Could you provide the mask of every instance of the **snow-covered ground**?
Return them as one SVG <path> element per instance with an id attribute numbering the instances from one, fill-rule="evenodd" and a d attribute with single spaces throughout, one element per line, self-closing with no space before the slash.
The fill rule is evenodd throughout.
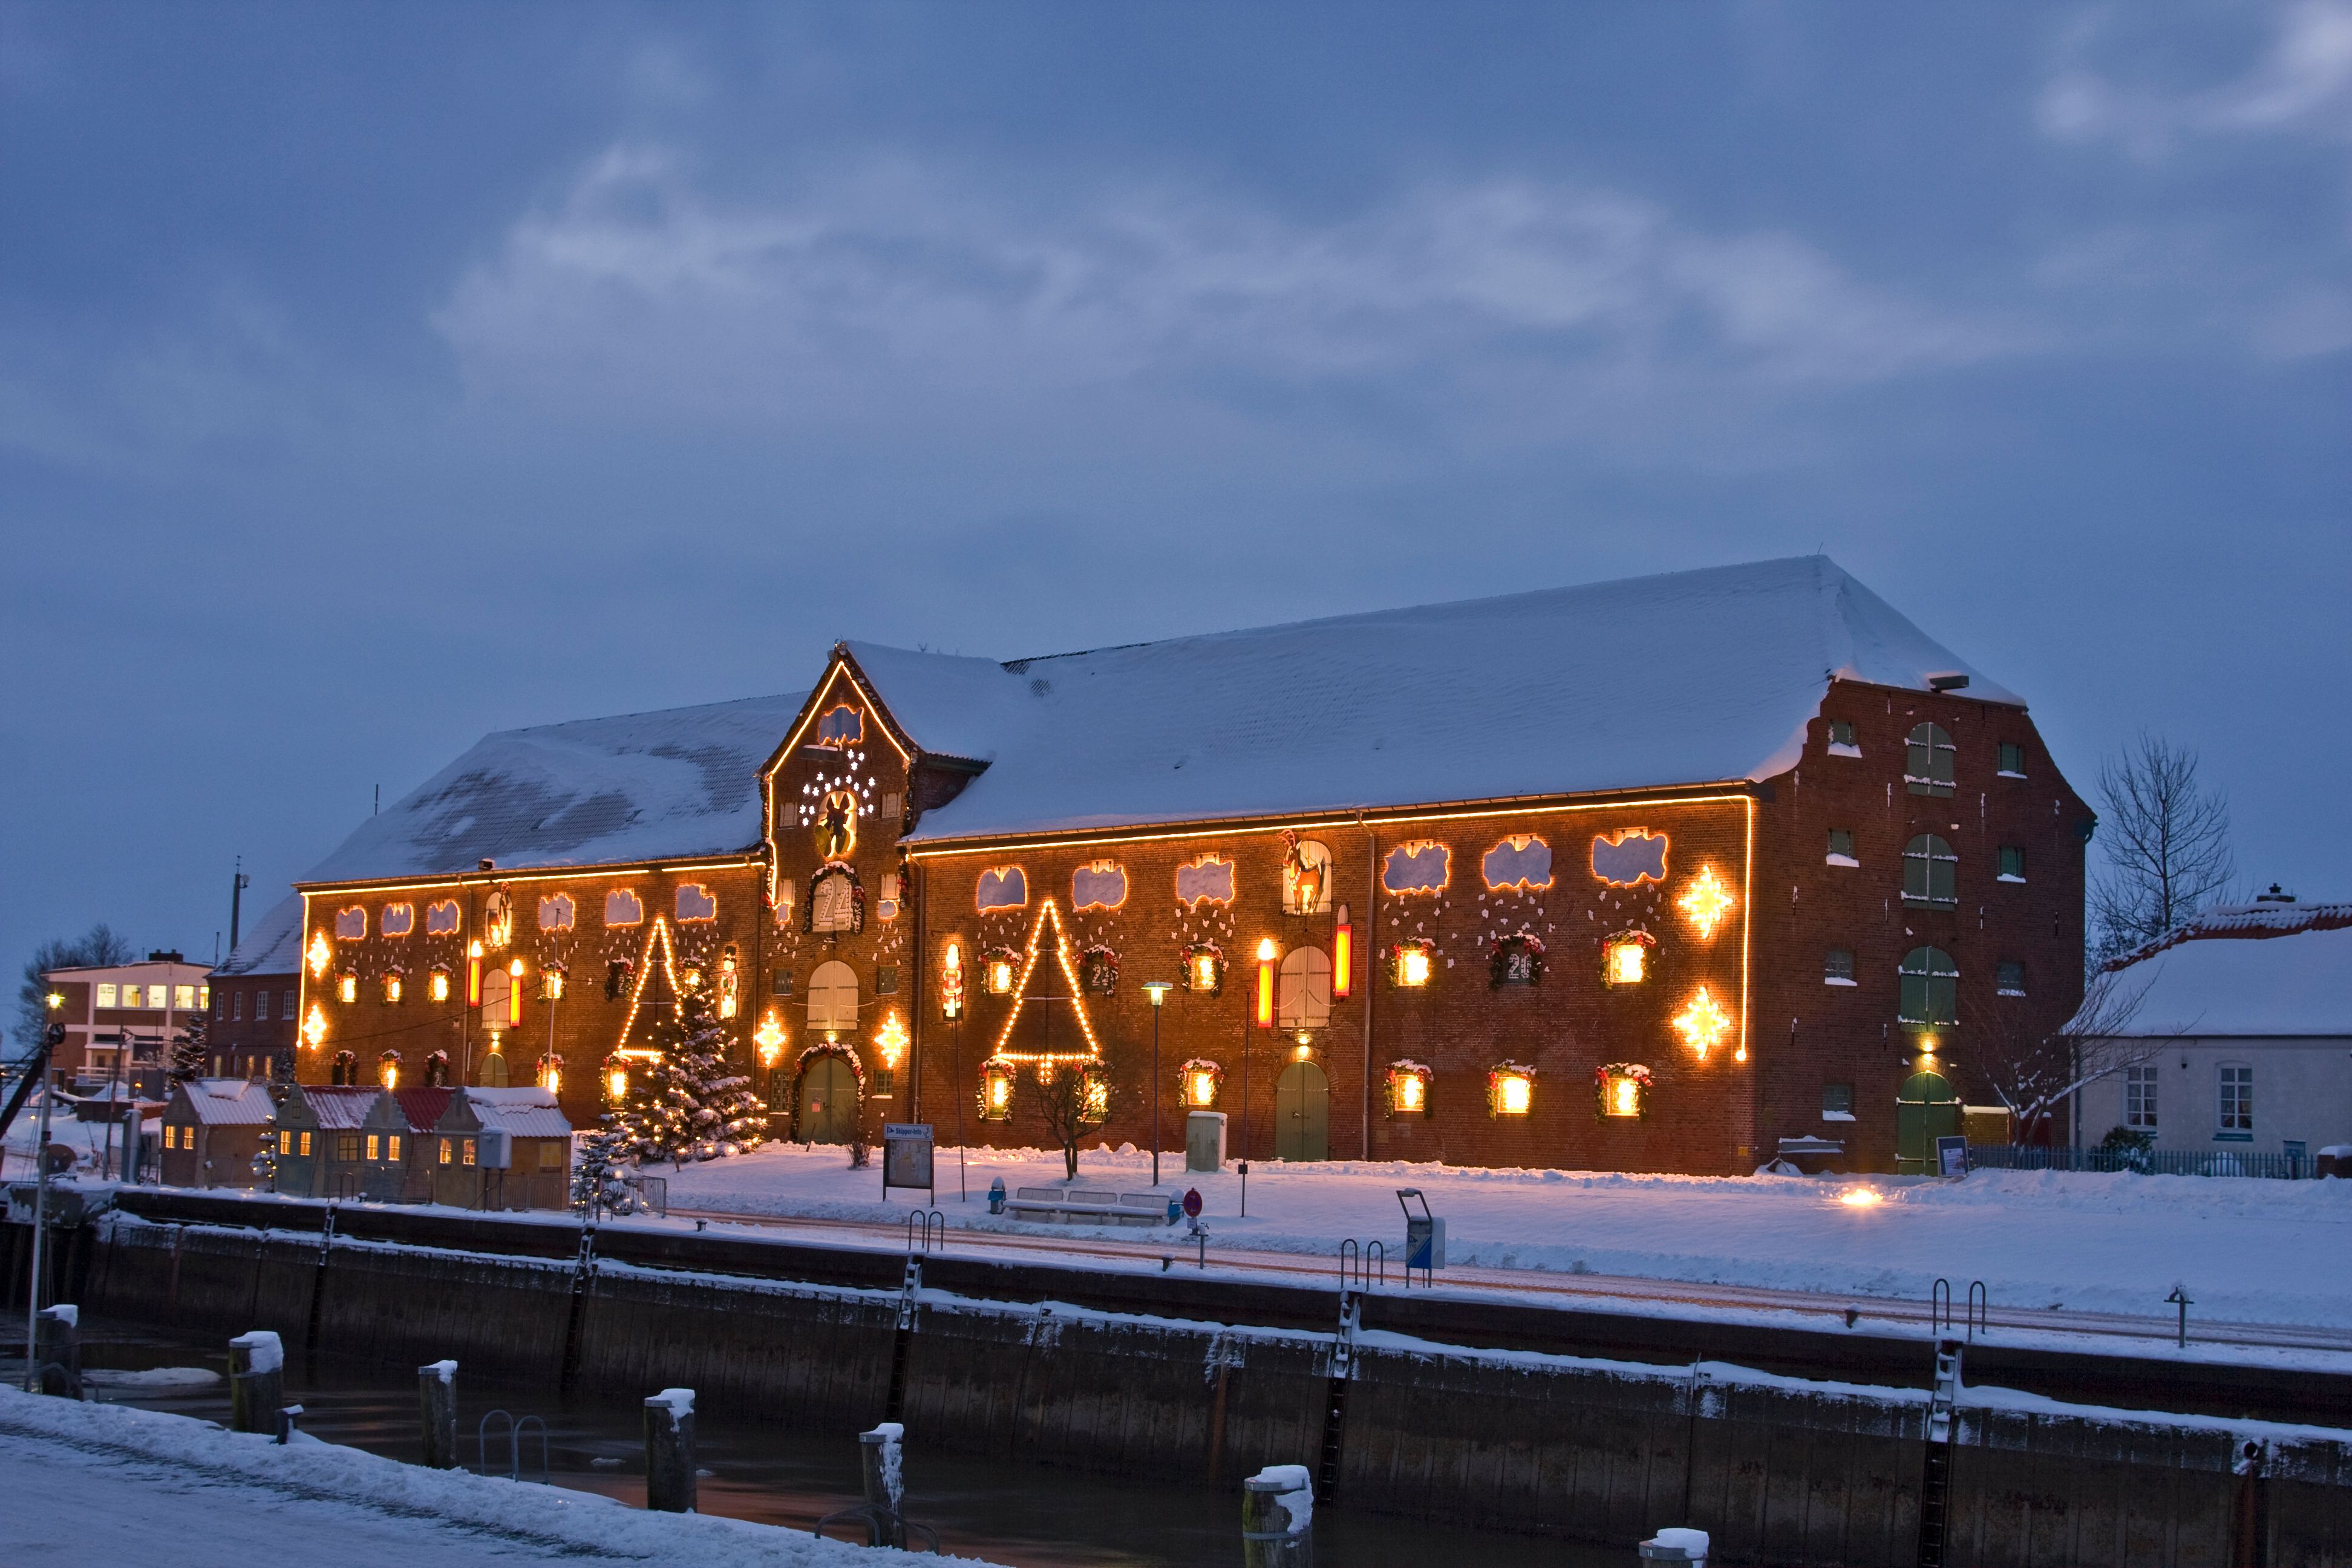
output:
<path id="1" fill-rule="evenodd" d="M 1180 1156 L 1163 1156 L 1163 1191 L 1199 1187 L 1216 1244 L 1331 1258 L 1343 1237 L 1402 1243 L 1398 1187 L 1420 1187 L 1447 1223 L 1452 1264 L 1626 1276 L 1920 1300 L 1943 1276 L 1960 1292 L 1980 1279 L 1998 1306 L 2161 1316 L 2175 1284 L 2186 1285 L 2196 1318 L 2352 1329 L 2352 1183 L 1979 1171 L 1960 1181 L 1762 1177 L 1733 1179 L 1481 1169 L 1390 1163 L 1255 1163 L 1244 1217 L 1237 1173 L 1187 1176 Z M 667 1173 L 672 1208 L 860 1220 L 901 1216 L 921 1194 L 895 1192 L 882 1203 L 880 1166 L 852 1172 L 841 1149 L 782 1145 Z M 1048 1228 L 988 1216 L 982 1200 L 997 1175 L 1012 1189 L 1061 1180 L 1059 1152 L 973 1150 L 969 1152 L 970 1204 L 956 1202 L 958 1154 L 940 1152 L 940 1205 L 951 1226 L 1033 1233 Z M 1081 1186 L 1138 1193 L 1150 1187 L 1149 1154 L 1097 1150 L 1081 1155 Z"/>
<path id="2" fill-rule="evenodd" d="M 0 1531 L 0 1558 L 16 1568 L 77 1568 L 98 1563 L 167 1563 L 173 1568 L 250 1568 L 256 1562 L 357 1564 L 429 1563 L 440 1568 L 583 1559 L 716 1568 L 875 1568 L 915 1561 L 910 1553 L 874 1552 L 757 1523 L 715 1517 L 647 1514 L 592 1493 L 423 1468 L 313 1439 L 279 1448 L 267 1437 L 234 1435 L 184 1416 L 35 1396 L 0 1387 L 0 1492 L 18 1500 Z"/>

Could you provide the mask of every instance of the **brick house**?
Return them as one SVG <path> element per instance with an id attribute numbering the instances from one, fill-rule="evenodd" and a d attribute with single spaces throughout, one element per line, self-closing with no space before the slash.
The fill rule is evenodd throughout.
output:
<path id="1" fill-rule="evenodd" d="M 66 968 L 44 973 L 45 984 L 62 1000 L 52 1019 L 65 1027 L 66 1037 L 51 1057 L 51 1081 L 87 1091 L 115 1082 L 150 1100 L 163 1097 L 166 1059 L 172 1038 L 190 1015 L 208 1006 L 207 969 L 175 952 L 150 952 L 145 961 L 115 965 Z"/>
<path id="2" fill-rule="evenodd" d="M 161 1179 L 165 1186 L 251 1188 L 257 1181 L 251 1163 L 272 1135 L 275 1107 L 264 1085 L 243 1079 L 202 1079 L 172 1083 L 162 1118 Z"/>
<path id="3" fill-rule="evenodd" d="M 282 1084 L 294 1080 L 303 907 L 299 895 L 290 895 L 268 910 L 237 942 L 227 959 L 211 972 L 206 1041 L 215 1076 L 244 1076 Z"/>
<path id="4" fill-rule="evenodd" d="M 2054 1028 L 2080 999 L 2084 847 L 2094 820 L 2043 747 L 2021 699 L 1987 680 L 1827 560 L 1816 556 L 1004 663 L 843 643 L 808 693 L 494 734 L 358 832 L 303 883 L 303 1079 L 369 1071 L 364 1053 L 446 1059 L 457 1083 L 552 1085 L 571 1121 L 584 1125 L 650 1058 L 649 1026 L 680 985 L 709 984 L 782 1133 L 830 1139 L 912 1118 L 976 1139 L 1037 1143 L 1036 1072 L 1057 1060 L 1095 1064 L 1109 1098 L 1103 1140 L 1148 1142 L 1156 1096 L 1165 1144 L 1181 1141 L 1181 1089 L 1206 1087 L 1240 1156 L 1380 1158 L 1711 1173 L 1752 1169 L 1788 1139 L 1835 1145 L 1858 1168 L 1895 1163 L 1897 1090 L 1930 1053 L 1966 1075 L 1972 1026 L 1997 1005 L 2028 1027 Z M 1169 981 L 1155 1080 L 1145 981 Z"/>

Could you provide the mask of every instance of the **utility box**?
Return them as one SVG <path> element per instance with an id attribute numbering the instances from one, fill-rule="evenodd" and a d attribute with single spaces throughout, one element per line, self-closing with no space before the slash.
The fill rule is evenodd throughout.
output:
<path id="1" fill-rule="evenodd" d="M 1446 1221 L 1431 1214 L 1426 1198 L 1420 1189 L 1399 1189 L 1398 1194 L 1406 1217 L 1405 1266 L 1409 1274 L 1414 1268 L 1431 1271 L 1446 1266 L 1445 1252 Z M 1422 1213 L 1414 1215 L 1411 1205 L 1419 1202 Z"/>
<path id="2" fill-rule="evenodd" d="M 1195 1110 L 1188 1113 L 1186 1128 L 1186 1171 L 1192 1173 L 1214 1173 L 1221 1169 L 1225 1156 L 1227 1116 L 1223 1112 Z"/>
<path id="3" fill-rule="evenodd" d="M 483 1169 L 504 1171 L 512 1165 L 512 1145 L 510 1131 L 503 1128 L 483 1128 L 477 1136 L 477 1164 Z"/>

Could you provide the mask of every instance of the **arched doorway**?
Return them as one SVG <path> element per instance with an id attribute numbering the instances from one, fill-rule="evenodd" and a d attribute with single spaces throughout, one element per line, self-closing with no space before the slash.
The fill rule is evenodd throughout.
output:
<path id="1" fill-rule="evenodd" d="M 813 1058 L 801 1071 L 798 1096 L 798 1136 L 803 1142 L 843 1144 L 856 1129 L 859 1108 L 856 1079 L 850 1066 L 837 1055 L 824 1054 Z"/>
<path id="2" fill-rule="evenodd" d="M 1276 1090 L 1276 1157 L 1286 1161 L 1320 1161 L 1328 1158 L 1328 1086 L 1327 1075 L 1312 1061 L 1294 1061 L 1279 1076 Z"/>
<path id="3" fill-rule="evenodd" d="M 1933 1071 L 1920 1071 L 1906 1079 L 1897 1094 L 1897 1169 L 1903 1173 L 1935 1173 L 1936 1141 L 1940 1137 L 1962 1134 L 1962 1109 L 1958 1096 L 1947 1079 Z"/>

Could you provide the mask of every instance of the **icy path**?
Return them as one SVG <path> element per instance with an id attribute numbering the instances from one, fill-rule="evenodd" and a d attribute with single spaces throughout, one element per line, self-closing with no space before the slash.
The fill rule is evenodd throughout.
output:
<path id="1" fill-rule="evenodd" d="M 95 1563 L 168 1563 L 172 1568 L 251 1568 L 256 1562 L 332 1563 L 355 1568 L 453 1568 L 562 1561 L 688 1565 L 698 1568 L 875 1568 L 915 1560 L 907 1553 L 868 1551 L 758 1524 L 716 1517 L 651 1515 L 597 1495 L 425 1469 L 314 1440 L 282 1448 L 261 1437 L 232 1435 L 187 1417 L 0 1391 L 0 1492 L 15 1501 L 0 1534 L 0 1559 L 14 1568 L 78 1568 Z"/>

